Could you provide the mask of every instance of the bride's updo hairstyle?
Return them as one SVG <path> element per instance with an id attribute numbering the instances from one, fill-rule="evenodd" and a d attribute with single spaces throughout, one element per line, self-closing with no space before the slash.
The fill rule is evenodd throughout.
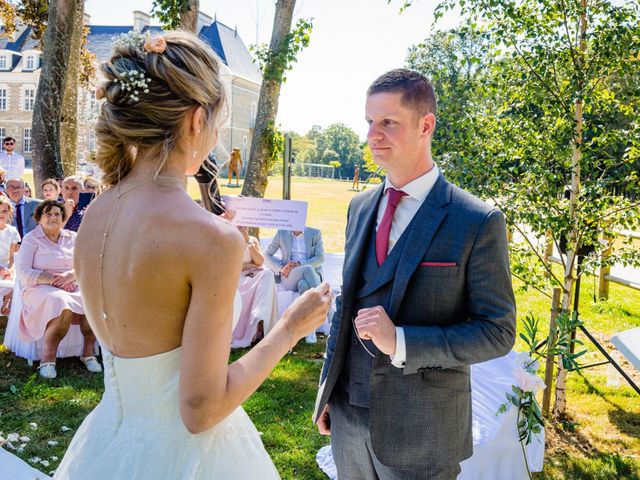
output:
<path id="1" fill-rule="evenodd" d="M 157 158 L 157 173 L 163 168 L 170 152 L 180 144 L 181 125 L 186 113 L 195 107 L 201 106 L 205 112 L 204 134 L 213 136 L 222 111 L 226 106 L 226 95 L 219 73 L 218 62 L 211 48 L 193 34 L 180 31 L 168 31 L 157 37 L 144 39 L 140 34 L 132 32 L 116 43 L 112 57 L 100 67 L 105 80 L 96 91 L 97 98 L 105 98 L 95 130 L 98 146 L 96 161 L 104 173 L 102 181 L 106 186 L 113 186 L 126 177 L 141 154 L 148 158 Z M 208 152 L 200 152 L 205 157 Z"/>

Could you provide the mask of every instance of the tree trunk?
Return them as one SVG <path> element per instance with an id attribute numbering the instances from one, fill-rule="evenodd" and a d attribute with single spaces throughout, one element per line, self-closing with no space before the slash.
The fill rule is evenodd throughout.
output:
<path id="1" fill-rule="evenodd" d="M 187 7 L 185 11 L 181 13 L 180 18 L 180 22 L 182 30 L 183 29 L 197 34 L 197 26 L 199 11 L 199 0 L 188 0 Z"/>
<path id="2" fill-rule="evenodd" d="M 278 104 L 282 80 L 282 74 L 278 75 L 265 75 L 262 83 L 250 151 L 250 155 L 242 191 L 242 196 L 257 197 L 263 198 L 268 181 L 268 175 L 270 152 L 269 143 L 266 137 L 270 130 L 270 126 L 274 126 L 278 109 Z M 286 36 L 290 33 L 295 0 L 277 0 L 272 35 L 269 50 L 275 55 L 283 48 L 287 48 L 286 42 Z M 264 72 L 274 71 L 280 67 L 267 64 Z"/>
<path id="3" fill-rule="evenodd" d="M 75 19 L 71 41 L 68 70 L 64 93 L 61 120 L 60 138 L 62 162 L 65 177 L 76 174 L 78 147 L 78 92 L 80 72 L 80 54 L 83 42 L 84 14 L 84 0 L 77 0 L 75 8 Z"/>
<path id="4" fill-rule="evenodd" d="M 34 181 L 37 193 L 40 193 L 39 184 L 48 177 L 59 178 L 63 176 L 63 171 L 60 150 L 60 120 L 72 39 L 73 27 L 76 20 L 76 6 L 79 0 L 54 0 L 49 3 L 48 22 L 44 39 L 44 50 L 42 58 L 42 68 L 34 107 L 32 128 L 33 148 L 34 154 L 33 159 Z"/>
<path id="5" fill-rule="evenodd" d="M 580 190 L 580 163 L 582 155 L 583 101 L 583 84 L 579 75 L 578 95 L 574 103 L 576 128 L 572 151 L 571 189 L 570 196 L 570 219 L 572 228 L 569 234 L 566 263 L 564 278 L 564 288 L 562 302 L 562 311 L 571 313 L 571 300 L 575 279 L 573 275 L 573 267 L 576 262 L 576 250 L 579 246 L 578 241 L 579 234 L 577 222 L 577 206 Z M 556 380 L 556 392 L 553 413 L 556 418 L 564 415 L 566 411 L 566 386 L 567 370 L 563 367 L 562 362 L 559 362 Z M 580 19 L 580 41 L 576 67 L 579 74 L 584 65 L 584 57 L 586 53 L 587 7 L 586 0 L 581 0 L 582 8 Z"/>

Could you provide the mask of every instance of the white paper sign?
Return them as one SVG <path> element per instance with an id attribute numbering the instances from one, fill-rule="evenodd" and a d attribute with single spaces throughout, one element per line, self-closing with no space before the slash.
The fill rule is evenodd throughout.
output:
<path id="1" fill-rule="evenodd" d="M 306 224 L 307 209 L 308 203 L 303 201 L 283 200 L 273 200 L 260 198 L 231 196 L 225 195 L 223 199 L 226 208 L 235 211 L 234 224 L 241 226 L 278 229 L 285 230 L 303 231 Z"/>

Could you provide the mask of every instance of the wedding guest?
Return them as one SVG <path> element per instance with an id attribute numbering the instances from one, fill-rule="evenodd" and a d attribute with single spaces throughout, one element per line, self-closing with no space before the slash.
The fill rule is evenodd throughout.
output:
<path id="1" fill-rule="evenodd" d="M 0 278 L 4 280 L 12 280 L 14 277 L 14 271 L 13 267 L 14 259 L 14 253 L 18 250 L 18 246 L 20 242 L 20 237 L 16 228 L 9 224 L 13 216 L 13 207 L 8 197 L 0 194 Z M 10 312 L 13 289 L 10 287 L 0 288 L 0 293 L 3 297 L 2 307 L 0 309 L 1 315 L 8 315 Z"/>
<path id="2" fill-rule="evenodd" d="M 84 337 L 83 356 L 79 358 L 90 372 L 97 373 L 103 370 L 94 355 L 96 338 L 87 322 L 73 267 L 73 259 L 76 233 L 62 228 L 66 215 L 63 203 L 52 200 L 46 200 L 36 207 L 34 216 L 39 225 L 24 238 L 16 264 L 17 274 L 23 286 L 22 296 L 23 308 L 19 329 L 22 338 L 28 341 L 37 341 L 44 337 L 44 344 L 39 371 L 40 375 L 45 378 L 55 378 L 57 374 L 55 366 L 57 348 L 72 324 L 78 324 Z"/>
<path id="3" fill-rule="evenodd" d="M 52 178 L 48 178 L 41 183 L 41 187 L 42 195 L 45 200 L 60 200 L 61 192 L 61 187 L 58 181 Z"/>
<path id="4" fill-rule="evenodd" d="M 96 197 L 100 194 L 102 190 L 100 181 L 93 177 L 89 176 L 84 179 L 84 192 L 89 193 L 94 193 Z"/>
<path id="5" fill-rule="evenodd" d="M 0 191 L 1 193 L 5 193 L 6 189 L 6 169 L 0 166 Z"/>
<path id="6" fill-rule="evenodd" d="M 84 192 L 84 182 L 79 176 L 69 176 L 64 179 L 62 183 L 62 192 L 67 220 L 65 227 L 68 230 L 77 231 L 80 226 L 83 216 L 88 205 L 83 206 L 79 205 L 80 193 Z"/>
<path id="7" fill-rule="evenodd" d="M 5 137 L 3 141 L 3 150 L 0 154 L 0 164 L 6 171 L 6 178 L 23 178 L 25 167 L 25 162 L 24 157 L 15 151 L 16 140 L 12 137 Z"/>
<path id="8" fill-rule="evenodd" d="M 34 229 L 38 224 L 33 215 L 36 208 L 41 202 L 41 200 L 28 197 L 24 195 L 25 184 L 23 180 L 18 178 L 10 178 L 7 182 L 6 192 L 10 199 L 14 210 L 13 224 L 15 225 L 21 238 Z"/>
<path id="9" fill-rule="evenodd" d="M 246 347 L 254 344 L 261 340 L 269 331 L 277 320 L 278 311 L 277 304 L 277 296 L 274 273 L 269 269 L 263 268 L 265 258 L 261 250 L 258 239 L 249 235 L 246 227 L 238 227 L 244 239 L 245 244 L 242 270 L 238 286 L 242 301 L 242 309 L 237 323 L 233 330 L 232 343 L 232 348 Z"/>
<path id="10" fill-rule="evenodd" d="M 31 188 L 29 184 L 25 182 L 24 187 L 24 193 L 25 197 L 33 197 Z"/>
<path id="11" fill-rule="evenodd" d="M 310 227 L 305 227 L 303 231 L 296 231 L 278 230 L 266 252 L 266 256 L 269 261 L 280 274 L 281 284 L 285 290 L 297 291 L 301 294 L 311 288 L 318 286 L 322 280 L 322 270 L 321 266 L 324 260 L 324 251 L 322 237 L 320 230 Z M 278 259 L 274 255 L 279 249 L 282 257 Z"/>

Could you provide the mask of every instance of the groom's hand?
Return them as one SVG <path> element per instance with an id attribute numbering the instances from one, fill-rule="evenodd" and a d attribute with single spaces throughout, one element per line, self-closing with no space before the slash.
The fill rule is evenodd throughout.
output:
<path id="1" fill-rule="evenodd" d="M 360 309 L 357 316 L 354 321 L 358 335 L 365 340 L 371 340 L 382 353 L 391 356 L 395 354 L 396 350 L 396 331 L 395 326 L 381 305 L 375 307 Z"/>
<path id="2" fill-rule="evenodd" d="M 318 419 L 316 423 L 318 427 L 319 433 L 322 435 L 330 435 L 330 423 L 329 408 L 328 404 L 324 406 L 323 410 Z"/>

